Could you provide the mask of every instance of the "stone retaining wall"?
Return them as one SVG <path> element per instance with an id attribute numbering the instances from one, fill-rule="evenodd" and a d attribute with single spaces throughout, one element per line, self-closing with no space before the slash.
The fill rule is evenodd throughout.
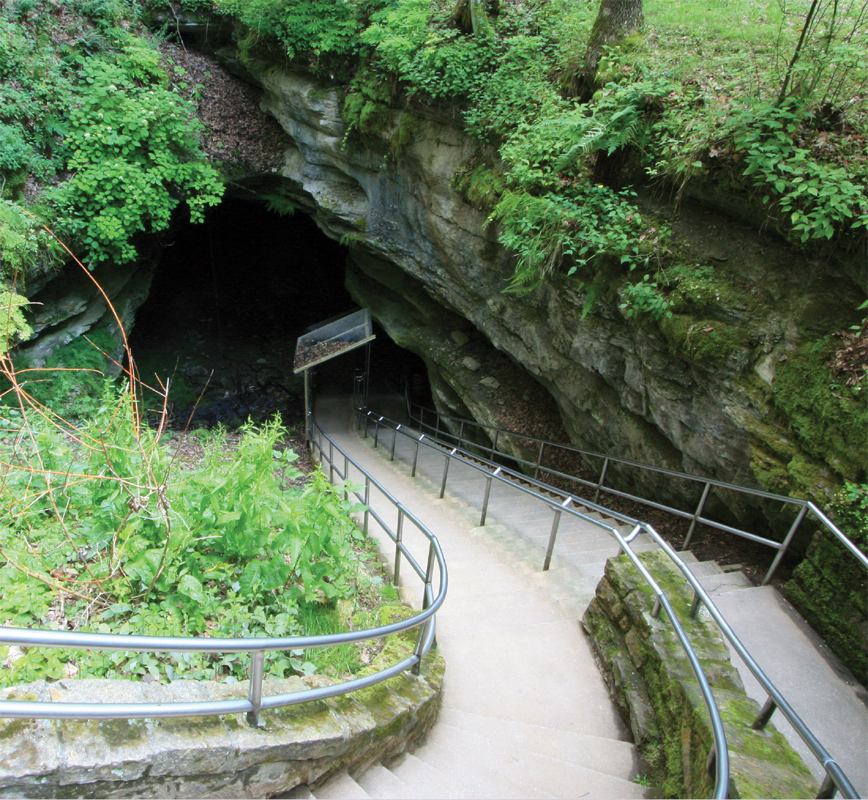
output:
<path id="1" fill-rule="evenodd" d="M 251 728 L 243 715 L 156 720 L 68 721 L 0 719 L 0 797 L 5 798 L 254 798 L 280 794 L 298 785 L 319 783 L 341 770 L 360 771 L 374 763 L 401 754 L 423 737 L 435 722 L 439 710 L 444 663 L 434 651 L 426 656 L 419 677 L 408 673 L 346 696 L 261 713 L 263 728 Z M 53 683 L 39 682 L 0 691 L 1 700 L 44 700 L 50 702 L 182 702 L 247 697 L 247 681 L 233 684 L 199 681 L 173 681 L 167 684 L 104 680 L 63 680 Z M 264 695 L 298 691 L 332 682 L 326 677 L 265 680 Z M 395 662 L 413 642 L 413 631 L 391 638 L 380 658 Z M 367 670 L 385 666 L 381 660 Z"/>
<path id="2" fill-rule="evenodd" d="M 664 612 L 657 618 L 651 616 L 655 598 L 651 589 L 625 555 L 610 560 L 583 621 L 617 705 L 632 730 L 636 744 L 647 761 L 651 777 L 661 797 L 711 797 L 714 782 L 706 767 L 713 740 L 709 716 L 690 665 Z M 761 732 L 749 727 L 761 709 L 746 694 L 740 677 L 730 661 L 729 650 L 705 608 L 695 621 L 688 618 L 693 591 L 661 550 L 639 556 L 669 598 L 706 672 L 723 718 L 730 753 L 730 797 L 783 798 L 815 797 L 819 787 L 807 768 L 782 735 L 770 724 Z"/>
<path id="3" fill-rule="evenodd" d="M 827 531 L 821 529 L 815 536 L 803 560 L 795 570 L 791 579 L 784 587 L 785 595 L 863 685 L 868 686 L 868 595 L 866 571 L 840 541 Z"/>

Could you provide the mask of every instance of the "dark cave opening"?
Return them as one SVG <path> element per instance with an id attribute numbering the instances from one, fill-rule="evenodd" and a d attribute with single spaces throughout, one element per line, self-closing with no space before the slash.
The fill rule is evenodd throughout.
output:
<path id="1" fill-rule="evenodd" d="M 195 425 L 223 424 L 235 427 L 250 417 L 257 422 L 279 411 L 287 424 L 298 425 L 303 409 L 303 379 L 292 372 L 296 340 L 310 326 L 358 308 L 343 285 L 348 249 L 321 232 L 312 218 L 301 212 L 283 216 L 270 212 L 263 204 L 230 197 L 207 214 L 204 224 L 181 226 L 167 242 L 145 303 L 138 310 L 130 344 L 141 379 L 152 387 L 170 380 L 169 400 L 172 426 L 184 428 L 191 416 Z M 406 375 L 426 375 L 422 359 L 394 344 L 378 326 L 372 347 L 371 374 L 378 391 L 398 392 Z M 364 347 L 331 360 L 318 369 L 317 384 L 328 391 L 351 392 L 354 370 L 365 368 Z M 159 406 L 159 398 L 154 394 L 151 406 Z"/>

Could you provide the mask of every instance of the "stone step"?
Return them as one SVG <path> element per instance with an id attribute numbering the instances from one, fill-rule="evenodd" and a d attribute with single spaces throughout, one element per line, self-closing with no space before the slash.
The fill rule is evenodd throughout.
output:
<path id="1" fill-rule="evenodd" d="M 420 794 L 414 791 L 412 786 L 407 784 L 399 778 L 389 769 L 380 764 L 375 764 L 357 779 L 359 786 L 372 798 L 378 798 L 387 800 L 391 798 L 405 798 L 409 800 L 419 798 Z"/>
<path id="2" fill-rule="evenodd" d="M 342 772 L 315 791 L 314 796 L 317 800 L 364 800 L 371 797 L 348 773 Z"/>
<path id="3" fill-rule="evenodd" d="M 440 747 L 452 755 L 439 754 L 444 763 L 461 763 L 469 759 L 475 761 L 474 754 L 485 754 L 486 766 L 511 784 L 531 787 L 545 796 L 567 797 L 584 795 L 596 797 L 642 798 L 645 791 L 635 783 L 591 767 L 587 767 L 518 746 L 501 737 L 493 747 L 491 739 L 474 732 L 455 727 L 442 720 L 429 736 L 425 747 L 416 753 L 418 757 L 426 759 L 429 747 Z M 600 765 L 610 766 L 617 758 L 610 759 L 604 748 L 599 748 Z M 503 727 L 509 729 L 511 721 L 503 721 Z M 625 774 L 629 777 L 632 763 Z"/>
<path id="4" fill-rule="evenodd" d="M 413 796 L 427 800 L 450 800 L 471 797 L 466 786 L 454 775 L 449 775 L 423 761 L 413 754 L 409 753 L 398 763 L 393 765 L 389 768 L 403 783 L 412 788 Z"/>
<path id="5" fill-rule="evenodd" d="M 428 741 L 414 753 L 418 759 L 444 775 L 448 775 L 450 783 L 462 787 L 461 798 L 498 798 L 504 800 L 545 800 L 556 796 L 511 775 L 506 775 L 500 771 L 497 756 L 483 740 L 475 747 L 456 750 L 448 746 L 449 740 L 441 737 L 442 744 L 431 741 L 430 736 Z M 442 727 L 438 724 L 435 731 Z"/>
<path id="6" fill-rule="evenodd" d="M 631 779 L 642 769 L 642 765 L 631 742 L 567 731 L 542 725 L 533 725 L 510 719 L 487 717 L 452 708 L 443 708 L 439 718 L 440 722 L 491 740 L 494 747 L 517 746 L 532 752 L 576 765 L 590 768 L 624 779 Z"/>
<path id="7" fill-rule="evenodd" d="M 459 637 L 472 638 L 482 629 L 493 631 L 505 628 L 531 628 L 554 620 L 566 618 L 560 606 L 546 599 L 545 601 L 516 606 L 504 604 L 495 608 L 487 608 L 484 615 L 479 614 L 465 615 L 458 619 L 451 620 L 442 629 L 445 635 Z"/>
<path id="8" fill-rule="evenodd" d="M 729 572 L 725 573 L 721 572 L 700 577 L 698 582 L 713 596 L 715 596 L 739 590 L 753 588 L 753 583 L 740 571 L 738 572 Z"/>
<path id="9" fill-rule="evenodd" d="M 724 574 L 719 565 L 713 561 L 697 561 L 688 565 L 691 573 L 697 577 L 701 577 L 716 576 Z"/>

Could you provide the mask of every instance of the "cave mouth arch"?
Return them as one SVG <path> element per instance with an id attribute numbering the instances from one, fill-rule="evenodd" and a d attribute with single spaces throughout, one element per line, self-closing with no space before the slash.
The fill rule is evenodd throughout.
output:
<path id="1" fill-rule="evenodd" d="M 181 225 L 166 238 L 147 299 L 138 310 L 129 341 L 141 380 L 152 387 L 168 379 L 171 426 L 183 428 L 192 415 L 194 425 L 224 424 L 232 428 L 247 420 L 261 421 L 279 412 L 287 425 L 298 426 L 303 416 L 303 380 L 292 372 L 296 338 L 312 325 L 358 307 L 343 285 L 348 249 L 325 235 L 310 216 L 300 211 L 290 215 L 276 214 L 258 200 L 230 196 L 208 212 L 204 223 Z M 373 344 L 372 372 L 383 390 L 399 392 L 402 375 L 419 372 L 421 359 L 397 345 L 376 325 L 377 340 Z M 353 371 L 364 366 L 364 349 L 330 361 L 319 369 L 318 382 L 333 391 L 351 392 Z M 158 397 L 152 395 L 155 419 Z"/>

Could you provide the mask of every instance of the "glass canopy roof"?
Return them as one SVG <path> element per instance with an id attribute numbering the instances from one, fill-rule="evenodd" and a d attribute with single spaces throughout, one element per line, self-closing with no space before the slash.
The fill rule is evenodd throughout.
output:
<path id="1" fill-rule="evenodd" d="M 370 309 L 366 308 L 338 318 L 333 318 L 317 324 L 297 339 L 296 351 L 293 369 L 295 374 L 302 372 L 371 341 L 375 338 L 372 327 Z"/>

